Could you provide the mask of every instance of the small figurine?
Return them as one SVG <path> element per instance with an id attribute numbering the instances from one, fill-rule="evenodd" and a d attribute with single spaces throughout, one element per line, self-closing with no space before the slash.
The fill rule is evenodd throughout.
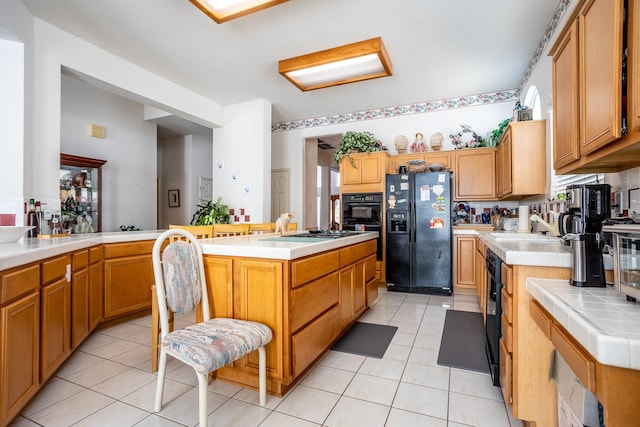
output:
<path id="1" fill-rule="evenodd" d="M 417 133 L 416 136 L 414 143 L 411 146 L 411 152 L 414 153 L 428 152 L 429 151 L 424 139 L 423 135 L 421 133 Z"/>

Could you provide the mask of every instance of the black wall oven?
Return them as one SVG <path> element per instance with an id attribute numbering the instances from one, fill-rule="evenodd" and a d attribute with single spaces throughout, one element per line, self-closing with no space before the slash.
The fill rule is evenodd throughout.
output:
<path id="1" fill-rule="evenodd" d="M 379 236 L 377 240 L 377 260 L 382 260 L 382 218 L 383 200 L 382 193 L 357 193 L 353 194 L 342 194 L 342 230 L 373 231 L 378 232 Z"/>
<path id="2" fill-rule="evenodd" d="M 485 326 L 486 332 L 486 337 L 485 348 L 489 364 L 489 368 L 494 386 L 499 386 L 499 341 L 501 337 L 501 316 L 502 312 L 501 305 L 501 294 L 502 290 L 501 271 L 502 260 L 493 252 L 487 248 L 486 257 L 487 276 L 486 285 L 486 322 Z"/>

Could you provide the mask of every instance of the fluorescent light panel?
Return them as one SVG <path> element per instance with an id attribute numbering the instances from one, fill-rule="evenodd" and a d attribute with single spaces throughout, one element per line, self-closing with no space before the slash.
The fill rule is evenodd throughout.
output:
<path id="1" fill-rule="evenodd" d="M 381 38 L 376 38 L 285 60 L 279 61 L 279 72 L 302 91 L 306 91 L 392 75 L 392 65 Z"/>
<path id="2" fill-rule="evenodd" d="M 189 0 L 197 7 L 217 23 L 221 23 L 282 3 L 289 1 L 287 0 Z"/>

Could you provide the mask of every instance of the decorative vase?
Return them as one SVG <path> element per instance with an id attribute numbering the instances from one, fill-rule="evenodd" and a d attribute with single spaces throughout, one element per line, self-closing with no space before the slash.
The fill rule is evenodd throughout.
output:
<path id="1" fill-rule="evenodd" d="M 440 151 L 444 137 L 441 133 L 437 132 L 439 133 L 434 133 L 430 138 L 430 145 L 433 151 Z"/>
<path id="2" fill-rule="evenodd" d="M 405 136 L 401 135 L 399 135 L 394 138 L 394 144 L 398 154 L 405 154 L 407 150 L 408 144 L 408 140 Z"/>

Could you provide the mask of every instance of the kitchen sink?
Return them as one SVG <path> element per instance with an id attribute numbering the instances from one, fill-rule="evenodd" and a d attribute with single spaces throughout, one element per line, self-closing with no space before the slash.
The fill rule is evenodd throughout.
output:
<path id="1" fill-rule="evenodd" d="M 327 230 L 317 231 L 313 230 L 308 233 L 294 234 L 289 234 L 281 237 L 294 238 L 308 238 L 329 239 L 333 239 L 351 236 L 356 235 L 360 232 L 353 231 L 331 230 Z"/>
<path id="2" fill-rule="evenodd" d="M 494 232 L 488 234 L 497 241 L 504 241 L 537 242 L 558 242 L 561 240 L 557 237 L 547 235 L 528 233 L 518 233 L 506 232 L 498 233 Z"/>

